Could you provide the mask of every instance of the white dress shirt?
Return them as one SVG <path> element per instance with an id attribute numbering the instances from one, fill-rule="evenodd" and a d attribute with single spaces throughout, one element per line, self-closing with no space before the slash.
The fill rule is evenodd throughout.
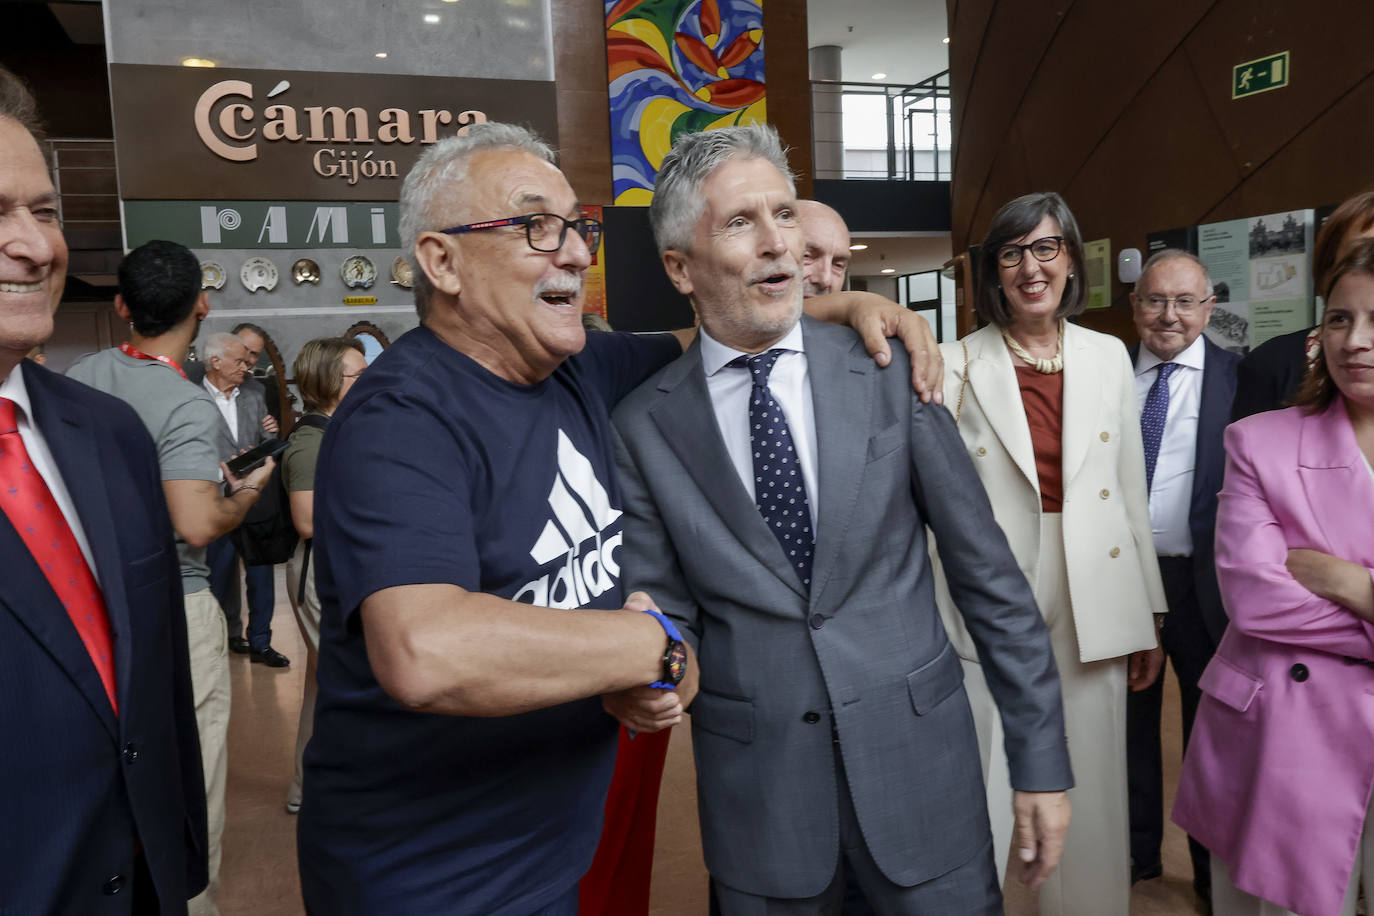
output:
<path id="1" fill-rule="evenodd" d="M 1193 551 L 1189 520 L 1195 465 L 1205 354 L 1204 338 L 1200 333 L 1193 343 L 1171 361 L 1179 366 L 1169 377 L 1169 405 L 1149 498 L 1149 512 L 1156 553 L 1160 556 L 1191 556 Z M 1158 367 L 1163 361 L 1142 344 L 1136 360 L 1135 379 L 1140 408 L 1143 412 L 1149 391 L 1158 376 Z"/>
<path id="2" fill-rule="evenodd" d="M 17 428 L 32 465 L 46 484 L 74 536 L 92 574 L 99 584 L 99 576 L 91 549 L 72 499 L 44 437 L 32 420 L 33 412 L 31 403 L 23 378 L 22 366 L 16 366 L 0 384 L 0 397 L 12 401 L 16 406 Z"/>
<path id="3" fill-rule="evenodd" d="M 746 354 L 716 341 L 703 329 L 699 331 L 701 359 L 716 419 L 730 459 L 750 498 L 755 498 L 754 474 L 749 419 L 752 373 L 746 369 L 726 367 L 731 360 Z M 818 519 L 817 452 L 813 401 L 800 323 L 769 349 L 783 349 L 770 373 L 768 387 L 785 415 L 799 459 L 814 531 Z"/>
<path id="4" fill-rule="evenodd" d="M 227 394 L 223 393 L 212 383 L 207 374 L 202 381 L 203 387 L 210 393 L 221 415 L 227 423 L 232 438 L 236 444 L 239 439 L 237 402 L 241 386 L 236 386 Z"/>

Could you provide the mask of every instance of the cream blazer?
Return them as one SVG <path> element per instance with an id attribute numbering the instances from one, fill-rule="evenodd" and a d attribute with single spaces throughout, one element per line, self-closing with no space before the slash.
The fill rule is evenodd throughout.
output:
<path id="1" fill-rule="evenodd" d="M 1168 611 L 1150 527 L 1137 396 L 1129 356 L 1120 339 L 1071 324 L 1066 325 L 1064 342 L 1063 465 L 1064 494 L 1062 524 L 1071 608 L 1082 663 L 1114 658 L 1157 646 L 1152 614 Z M 958 413 L 958 429 L 1022 572 L 1036 592 L 1041 555 L 1041 502 L 1032 443 L 1013 364 L 998 327 L 992 324 L 966 336 L 967 364 L 961 342 L 943 344 L 945 404 Z M 953 604 L 937 563 L 937 595 L 946 628 L 962 658 L 977 659 L 974 646 Z"/>

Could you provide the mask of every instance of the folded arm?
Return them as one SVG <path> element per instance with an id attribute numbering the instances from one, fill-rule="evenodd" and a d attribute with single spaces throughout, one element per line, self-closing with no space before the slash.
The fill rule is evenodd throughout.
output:
<path id="1" fill-rule="evenodd" d="M 1310 556 L 1321 552 L 1303 549 L 1290 567 L 1290 540 L 1271 506 L 1253 456 L 1264 449 L 1264 443 L 1250 439 L 1246 426 L 1230 426 L 1226 431 L 1227 468 L 1219 500 L 1216 535 L 1217 578 L 1232 625 L 1251 636 L 1374 661 L 1374 627 L 1357 610 L 1368 609 L 1371 570 L 1365 569 L 1363 602 L 1349 564 L 1341 559 L 1337 565 Z M 1359 608 L 1346 605 L 1340 599 L 1349 599 Z"/>

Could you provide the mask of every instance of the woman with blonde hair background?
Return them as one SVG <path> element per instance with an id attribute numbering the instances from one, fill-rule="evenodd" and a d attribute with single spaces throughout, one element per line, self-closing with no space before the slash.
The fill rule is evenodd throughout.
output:
<path id="1" fill-rule="evenodd" d="M 1153 615 L 1167 610 L 1149 522 L 1143 449 L 1133 369 L 1121 340 L 1073 325 L 1065 319 L 1082 311 L 1085 295 L 1082 243 L 1072 213 L 1058 194 L 1037 192 L 1008 202 L 995 216 L 978 255 L 976 311 L 987 325 L 958 342 L 940 345 L 945 364 L 945 396 L 1000 524 L 1045 616 L 1059 670 L 1075 787 L 1067 794 L 1074 810 L 1059 868 L 1040 890 L 1040 913 L 1128 916 L 1130 884 L 1125 714 L 1127 688 L 1141 689 L 1157 678 L 1162 661 Z M 942 586 L 940 592 L 946 625 L 965 665 L 967 688 L 977 724 L 998 862 L 1006 863 L 1011 839 L 1012 799 L 1001 725 L 970 639 Z"/>
<path id="2" fill-rule="evenodd" d="M 306 412 L 293 430 L 281 463 L 283 480 L 289 495 L 292 520 L 301 539 L 287 567 L 288 593 L 307 651 L 304 693 L 298 728 L 293 778 L 286 803 L 287 813 L 298 814 L 302 801 L 302 756 L 313 730 L 319 640 L 320 606 L 315 590 L 313 570 L 309 563 L 313 525 L 315 464 L 328 420 L 367 365 L 362 344 L 354 339 L 337 337 L 312 339 L 303 346 L 294 363 L 293 372 Z"/>

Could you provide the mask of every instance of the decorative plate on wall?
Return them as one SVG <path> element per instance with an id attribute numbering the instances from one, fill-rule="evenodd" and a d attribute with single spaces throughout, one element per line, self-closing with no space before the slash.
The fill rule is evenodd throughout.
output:
<path id="1" fill-rule="evenodd" d="M 201 289 L 222 289 L 225 284 L 226 276 L 223 266 L 213 261 L 204 261 L 200 263 L 201 273 Z"/>
<path id="2" fill-rule="evenodd" d="M 345 259 L 341 267 L 340 274 L 345 285 L 350 289 L 363 288 L 372 288 L 377 276 L 376 266 L 366 257 L 361 255 L 355 255 Z"/>
<path id="3" fill-rule="evenodd" d="M 321 271 L 317 262 L 309 258 L 302 258 L 295 261 L 292 266 L 292 279 L 297 286 L 305 284 L 318 285 L 321 280 Z"/>
<path id="4" fill-rule="evenodd" d="M 261 257 L 256 257 L 246 260 L 240 271 L 240 277 L 243 284 L 249 291 L 255 293 L 260 289 L 271 291 L 276 287 L 279 277 L 278 270 L 275 264 L 267 258 Z"/>

